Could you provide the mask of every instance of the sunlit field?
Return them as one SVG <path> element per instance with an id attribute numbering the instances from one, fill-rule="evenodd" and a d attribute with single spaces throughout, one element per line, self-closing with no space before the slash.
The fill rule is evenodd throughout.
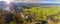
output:
<path id="1" fill-rule="evenodd" d="M 10 4 L 5 4 L 5 2 L 2 1 L 2 3 L 0 2 L 0 24 L 60 24 L 60 6 L 56 5 L 49 6 L 49 5 L 46 6 L 46 5 L 40 5 L 40 4 L 38 5 L 38 4 L 25 4 L 25 3 L 10 3 Z M 3 5 L 2 5 L 3 4 Z"/>
<path id="2" fill-rule="evenodd" d="M 58 6 L 46 7 L 42 7 L 38 6 L 40 7 L 33 7 L 29 9 L 24 9 L 25 13 L 25 14 L 29 15 L 31 12 L 31 16 L 33 16 L 32 19 L 33 17 L 35 22 L 36 21 L 41 21 L 39 20 L 45 21 L 49 24 L 58 24 L 60 20 L 60 8 L 59 10 L 60 7 Z M 43 23 L 45 24 L 44 21 Z M 36 18 L 34 18 L 34 17 L 35 17 Z"/>

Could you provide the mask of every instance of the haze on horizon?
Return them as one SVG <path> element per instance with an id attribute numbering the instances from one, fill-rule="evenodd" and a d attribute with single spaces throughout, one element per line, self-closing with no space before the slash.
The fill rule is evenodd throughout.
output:
<path id="1" fill-rule="evenodd" d="M 60 3 L 60 0 L 13 0 L 16 2 L 27 3 Z"/>
<path id="2" fill-rule="evenodd" d="M 15 2 L 26 3 L 60 3 L 60 0 L 0 0 L 1 1 L 7 1 L 7 2 L 11 1 Z"/>

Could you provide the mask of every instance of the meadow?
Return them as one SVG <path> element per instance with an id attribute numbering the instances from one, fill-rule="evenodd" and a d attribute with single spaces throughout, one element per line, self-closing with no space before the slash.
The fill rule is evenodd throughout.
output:
<path id="1" fill-rule="evenodd" d="M 12 7 L 13 10 L 11 11 L 0 11 L 0 16 L 1 14 L 0 19 L 0 24 L 60 24 L 60 6 L 35 6 L 37 5 L 30 7 L 23 6 L 23 9 L 21 10 L 17 10 L 17 11 L 13 9 L 15 8 Z"/>

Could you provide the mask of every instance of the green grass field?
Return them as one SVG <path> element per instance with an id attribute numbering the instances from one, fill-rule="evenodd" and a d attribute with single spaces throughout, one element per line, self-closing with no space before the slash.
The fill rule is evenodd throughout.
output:
<path id="1" fill-rule="evenodd" d="M 46 21 L 48 24 L 54 24 L 59 23 L 60 24 L 60 6 L 55 6 L 47 7 L 43 7 L 37 6 L 39 7 L 34 6 L 36 7 L 30 7 L 29 9 L 27 8 L 22 10 L 23 12 L 24 15 L 25 13 L 25 17 L 30 17 L 28 18 L 23 18 L 21 14 L 20 15 L 20 11 L 18 14 L 14 12 L 11 14 L 14 14 L 13 18 L 13 21 L 9 22 L 9 24 L 23 24 L 21 23 L 26 24 L 34 24 L 42 21 Z M 4 19 L 3 15 L 2 17 L 3 19 L 0 20 L 0 24 L 5 23 L 7 24 Z M 15 20 L 14 16 L 15 17 L 19 20 Z M 8 13 L 7 12 L 7 14 L 8 14 Z M 5 15 L 6 15 L 6 14 L 5 13 Z M 1 20 L 2 20 L 2 21 L 1 22 Z M 24 22 L 21 22 L 22 21 Z M 31 21 L 32 21 L 32 22 L 31 23 Z M 41 20 L 41 21 L 40 21 L 40 20 Z"/>

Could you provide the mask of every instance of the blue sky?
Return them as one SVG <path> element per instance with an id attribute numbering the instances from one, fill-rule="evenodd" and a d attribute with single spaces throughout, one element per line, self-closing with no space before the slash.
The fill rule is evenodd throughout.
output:
<path id="1" fill-rule="evenodd" d="M 38 0 L 37 3 L 60 3 L 60 0 Z"/>
<path id="2" fill-rule="evenodd" d="M 36 0 L 35 3 L 60 3 L 60 0 Z M 20 1 L 23 2 L 21 0 Z M 3 0 L 0 0 L 1 1 Z M 19 1 L 19 0 L 18 0 L 18 1 Z"/>

